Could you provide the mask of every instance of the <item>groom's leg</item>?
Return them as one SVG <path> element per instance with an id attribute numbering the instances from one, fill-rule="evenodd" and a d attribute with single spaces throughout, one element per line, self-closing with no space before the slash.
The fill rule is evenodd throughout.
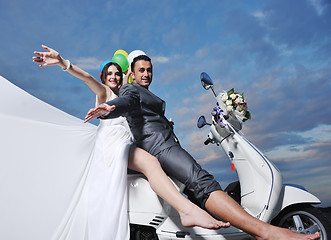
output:
<path id="1" fill-rule="evenodd" d="M 179 146 L 174 146 L 160 152 L 160 153 L 156 155 L 164 171 L 169 175 L 175 178 L 181 182 L 186 185 L 185 192 L 188 196 L 191 201 L 204 208 L 205 203 L 211 192 L 218 190 L 222 190 L 219 184 L 214 178 L 214 177 L 201 167 L 194 159 L 189 153 Z"/>

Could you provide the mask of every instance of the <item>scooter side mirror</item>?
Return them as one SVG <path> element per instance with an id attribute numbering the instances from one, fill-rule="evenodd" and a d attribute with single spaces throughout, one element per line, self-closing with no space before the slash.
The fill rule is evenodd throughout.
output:
<path id="1" fill-rule="evenodd" d="M 204 89 L 207 90 L 210 88 L 212 89 L 213 93 L 215 96 L 215 97 L 217 96 L 214 90 L 213 86 L 213 82 L 212 80 L 207 73 L 203 72 L 202 72 L 200 76 L 201 82 Z"/>
<path id="2" fill-rule="evenodd" d="M 213 87 L 213 83 L 212 80 L 207 73 L 203 72 L 202 72 L 200 76 L 201 81 L 202 85 L 204 88 L 204 89 L 208 90 L 209 88 Z"/>
<path id="3" fill-rule="evenodd" d="M 200 116 L 197 123 L 197 127 L 200 128 L 205 127 L 203 126 L 208 125 L 208 122 L 207 124 L 205 116 Z"/>

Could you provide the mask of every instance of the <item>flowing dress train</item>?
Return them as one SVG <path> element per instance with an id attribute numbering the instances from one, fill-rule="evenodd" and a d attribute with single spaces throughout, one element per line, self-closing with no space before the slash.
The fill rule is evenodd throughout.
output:
<path id="1" fill-rule="evenodd" d="M 0 181 L 0 239 L 13 240 L 29 239 L 40 240 L 78 240 L 82 239 L 95 240 L 122 240 L 129 239 L 128 219 L 127 212 L 128 201 L 127 196 L 126 171 L 129 147 L 131 143 L 130 134 L 125 120 L 121 118 L 109 121 L 105 120 L 97 127 L 91 124 L 84 124 L 82 120 L 76 118 L 32 96 L 0 76 Z"/>

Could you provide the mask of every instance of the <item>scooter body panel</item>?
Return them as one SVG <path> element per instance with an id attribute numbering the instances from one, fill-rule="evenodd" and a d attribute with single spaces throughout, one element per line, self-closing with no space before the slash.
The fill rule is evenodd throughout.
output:
<path id="1" fill-rule="evenodd" d="M 161 224 L 165 220 L 167 215 L 171 212 L 171 206 L 165 201 L 156 194 L 152 189 L 149 183 L 143 174 L 129 174 L 128 177 L 129 206 L 129 215 L 130 223 L 135 224 L 156 227 Z"/>
<path id="2" fill-rule="evenodd" d="M 284 184 L 283 186 L 282 197 L 280 202 L 281 206 L 281 210 L 289 206 L 303 203 L 312 204 L 320 204 L 321 202 L 318 198 L 303 188 L 299 186 L 299 187 L 294 185 Z"/>
<path id="3" fill-rule="evenodd" d="M 279 199 L 282 188 L 282 176 L 278 169 L 252 144 L 240 134 L 234 131 L 231 134 L 222 140 L 221 145 L 224 151 L 234 166 L 240 182 L 241 194 L 241 205 L 247 212 L 263 221 L 269 222 L 273 217 L 277 215 L 280 209 L 279 204 Z"/>

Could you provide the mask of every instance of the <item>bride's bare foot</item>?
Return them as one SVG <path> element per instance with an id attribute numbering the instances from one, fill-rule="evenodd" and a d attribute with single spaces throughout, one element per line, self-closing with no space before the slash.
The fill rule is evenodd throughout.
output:
<path id="1" fill-rule="evenodd" d="M 183 212 L 179 212 L 182 224 L 185 227 L 189 227 L 198 226 L 203 228 L 212 229 L 226 228 L 230 226 L 230 223 L 217 220 L 205 211 L 192 203 L 192 204 L 187 211 Z"/>
<path id="2" fill-rule="evenodd" d="M 267 237 L 256 237 L 257 239 L 262 240 L 285 240 L 283 239 L 290 240 L 312 240 L 319 239 L 320 237 L 320 233 L 318 232 L 314 234 L 305 235 L 295 232 L 291 231 L 288 229 L 276 227 L 271 227 Z"/>

